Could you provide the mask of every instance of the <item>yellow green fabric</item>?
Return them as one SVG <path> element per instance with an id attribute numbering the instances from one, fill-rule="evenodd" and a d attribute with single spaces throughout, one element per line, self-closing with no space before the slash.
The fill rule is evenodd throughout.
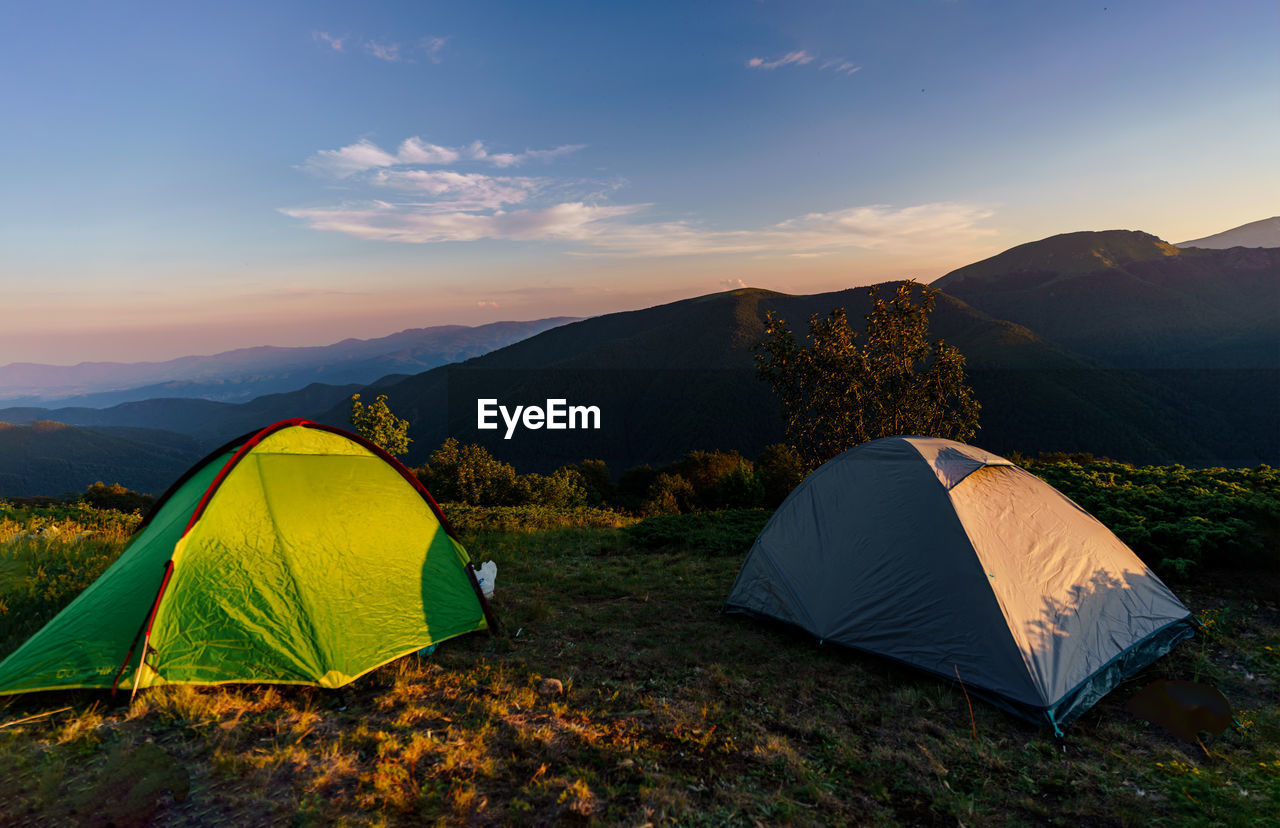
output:
<path id="1" fill-rule="evenodd" d="M 77 657 L 98 683 L 63 684 L 48 672 L 65 669 L 66 659 L 39 664 L 44 679 L 31 679 L 25 660 L 10 665 L 23 649 L 0 665 L 0 693 L 61 686 L 109 686 L 141 621 L 151 609 L 165 561 L 172 557 L 173 573 L 154 620 L 139 688 L 169 683 L 271 682 L 338 687 L 390 660 L 457 635 L 486 628 L 484 613 L 467 571 L 468 554 L 443 528 L 423 496 L 388 462 L 344 435 L 293 425 L 270 434 L 241 457 L 219 485 L 191 530 L 179 540 L 182 527 L 222 462 L 181 489 L 197 488 L 174 532 L 162 532 L 159 519 L 145 532 L 157 539 L 141 546 L 136 541 L 106 577 L 121 569 L 113 580 L 130 584 L 129 593 L 106 591 L 61 625 L 74 633 L 94 633 L 105 605 L 129 604 L 120 631 Z M 145 562 L 134 563 L 135 550 L 153 550 Z M 121 685 L 134 681 L 130 670 Z M 131 662 L 137 665 L 142 644 Z"/>

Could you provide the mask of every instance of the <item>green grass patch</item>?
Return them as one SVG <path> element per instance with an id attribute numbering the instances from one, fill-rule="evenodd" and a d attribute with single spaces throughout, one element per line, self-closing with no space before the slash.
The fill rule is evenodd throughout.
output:
<path id="1" fill-rule="evenodd" d="M 721 825 L 732 824 L 1266 824 L 1280 808 L 1280 618 L 1272 580 L 1211 573 L 1178 591 L 1209 628 L 1106 698 L 1069 729 L 1063 741 L 975 700 L 973 724 L 959 688 L 813 639 L 790 629 L 719 612 L 744 554 L 766 513 L 732 511 L 624 527 L 559 525 L 542 531 L 514 531 L 494 514 L 459 521 L 468 550 L 500 566 L 493 604 L 508 634 L 467 636 L 444 643 L 430 659 L 412 656 L 378 669 L 341 691 L 282 686 L 170 687 L 142 692 L 132 706 L 99 693 L 52 693 L 0 698 L 0 824 L 270 823 L 415 824 L 426 822 L 534 825 L 552 823 Z M 119 552 L 120 541 L 36 537 L 0 548 L 7 567 L 0 594 L 12 609 L 0 619 L 0 657 L 25 637 L 12 625 L 50 617 Z M 1127 697 L 1158 676 L 1213 682 L 1232 700 L 1248 730 L 1231 731 L 1201 747 L 1185 744 L 1123 712 Z"/>
<path id="2" fill-rule="evenodd" d="M 703 554 L 724 555 L 745 555 L 771 515 L 771 511 L 760 509 L 742 509 L 711 512 L 698 512 L 650 517 L 627 528 L 626 533 L 630 541 L 637 546 L 646 549 L 684 549 L 697 550 Z"/>

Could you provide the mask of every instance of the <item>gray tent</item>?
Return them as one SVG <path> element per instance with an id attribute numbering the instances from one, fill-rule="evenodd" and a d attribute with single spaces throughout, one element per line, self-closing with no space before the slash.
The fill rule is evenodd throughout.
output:
<path id="1" fill-rule="evenodd" d="M 1190 612 L 1134 553 L 1103 525 L 1050 485 L 1002 458 L 970 446 L 938 438 L 894 437 L 867 442 L 832 459 L 804 480 L 778 509 L 755 542 L 728 597 L 727 609 L 778 619 L 808 631 L 818 638 L 890 658 L 954 681 L 957 675 L 969 691 L 1024 717 L 1059 727 L 1078 717 L 1111 689 L 1191 635 Z"/>

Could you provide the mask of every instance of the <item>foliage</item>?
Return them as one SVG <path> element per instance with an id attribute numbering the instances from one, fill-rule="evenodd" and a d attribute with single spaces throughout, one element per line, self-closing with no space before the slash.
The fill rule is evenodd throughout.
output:
<path id="1" fill-rule="evenodd" d="M 798 344 L 785 321 L 768 312 L 765 338 L 754 347 L 759 377 L 771 385 L 783 405 L 787 437 L 811 469 L 851 447 L 876 438 L 898 435 L 938 436 L 965 442 L 977 431 L 979 406 L 966 382 L 963 357 L 957 349 L 940 340 L 930 344 L 927 339 L 929 316 L 935 305 L 937 290 L 919 286 L 920 303 L 913 300 L 913 283 L 903 283 L 890 300 L 879 298 L 875 287 L 869 288 L 872 304 L 862 341 L 850 327 L 844 309 L 834 309 L 825 320 L 816 315 L 809 320 L 810 345 Z"/>
<path id="2" fill-rule="evenodd" d="M 804 464 L 798 452 L 791 446 L 779 443 L 768 446 L 763 450 L 756 463 L 757 479 L 761 488 L 761 505 L 775 509 L 805 477 Z"/>
<path id="3" fill-rule="evenodd" d="M 430 455 L 427 462 L 415 472 L 425 487 L 439 500 L 457 501 L 471 505 L 513 505 L 516 501 L 516 472 L 512 466 L 495 458 L 487 449 L 477 444 L 461 444 L 454 438 L 449 438 Z"/>
<path id="4" fill-rule="evenodd" d="M 95 537 L 122 540 L 131 535 L 142 518 L 138 513 L 123 513 L 115 510 L 95 508 L 78 499 L 73 501 L 30 504 L 0 500 L 0 543 L 21 536 L 37 536 L 61 539 L 91 535 Z"/>
<path id="5" fill-rule="evenodd" d="M 658 476 L 658 471 L 647 464 L 630 468 L 622 472 L 616 488 L 616 502 L 625 508 L 640 509 L 645 500 L 649 498 L 650 490 Z"/>
<path id="6" fill-rule="evenodd" d="M 358 434 L 371 441 L 393 456 L 406 454 L 412 441 L 408 436 L 409 422 L 396 416 L 387 405 L 387 394 L 379 395 L 373 404 L 366 405 L 361 403 L 359 393 L 351 396 L 352 407 L 349 421 Z"/>
<path id="7" fill-rule="evenodd" d="M 147 512 L 155 502 L 155 498 L 150 495 L 136 492 L 116 483 L 107 485 L 100 481 L 91 485 L 86 491 L 82 499 L 89 506 L 100 509 L 109 509 L 121 512 Z"/>
<path id="8" fill-rule="evenodd" d="M 513 506 L 476 506 L 460 503 L 443 503 L 442 508 L 451 524 L 457 532 L 470 533 L 482 531 L 540 531 L 569 528 L 615 528 L 630 525 L 638 519 L 613 510 L 592 506 L 560 507 L 532 504 Z M 483 554 L 485 550 L 481 549 L 476 554 Z"/>
<path id="9" fill-rule="evenodd" d="M 656 515 L 675 514 L 692 510 L 695 502 L 695 491 L 691 483 L 680 474 L 662 472 L 657 474 L 649 490 L 649 496 L 642 510 L 645 515 Z"/>
<path id="10" fill-rule="evenodd" d="M 532 473 L 519 476 L 511 465 L 495 458 L 486 448 L 477 444 L 461 444 L 454 438 L 448 438 L 415 473 L 424 486 L 439 500 L 455 501 L 475 506 L 489 506 L 533 504 L 556 508 L 571 508 L 585 505 L 591 500 L 582 475 L 575 467 L 563 467 L 548 475 Z"/>
<path id="11" fill-rule="evenodd" d="M 612 481 L 606 462 L 598 460 L 584 460 L 577 465 L 568 467 L 578 472 L 583 486 L 587 493 L 588 502 L 594 505 L 600 505 L 614 500 L 617 488 Z"/>
<path id="12" fill-rule="evenodd" d="M 573 508 L 587 505 L 589 501 L 588 491 L 584 484 L 581 473 L 574 467 L 563 467 L 546 476 L 532 473 L 516 477 L 513 499 L 516 503 L 541 504 L 548 507 L 559 508 Z"/>

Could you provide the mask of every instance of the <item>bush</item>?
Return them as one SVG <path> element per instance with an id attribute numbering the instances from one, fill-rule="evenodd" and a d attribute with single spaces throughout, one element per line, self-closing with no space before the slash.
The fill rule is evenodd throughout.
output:
<path id="1" fill-rule="evenodd" d="M 712 495 L 708 504 L 716 508 L 755 508 L 764 504 L 764 487 L 757 471 L 749 461 L 744 460 L 735 467 L 717 478 Z M 704 498 L 702 502 L 707 503 L 708 498 Z"/>
<path id="2" fill-rule="evenodd" d="M 531 473 L 517 477 L 513 489 L 512 506 L 524 503 L 544 506 L 550 508 L 571 508 L 588 505 L 590 499 L 581 474 L 576 468 L 563 467 L 547 476 Z"/>
<path id="3" fill-rule="evenodd" d="M 642 509 L 645 515 L 657 515 L 676 514 L 693 510 L 694 504 L 694 489 L 688 480 L 678 474 L 659 473 L 651 484 L 647 499 Z"/>
<path id="4" fill-rule="evenodd" d="M 413 472 L 438 501 L 448 501 L 476 506 L 515 506 L 530 504 L 553 508 L 573 508 L 587 505 L 591 500 L 582 474 L 574 467 L 563 467 L 548 475 L 534 473 L 519 475 L 511 465 L 495 458 L 485 447 L 475 444 L 462 444 L 450 437 L 428 458 L 428 462 Z"/>
<path id="5" fill-rule="evenodd" d="M 628 469 L 621 474 L 616 489 L 616 502 L 626 508 L 639 510 L 650 495 L 650 491 L 659 473 L 647 464 Z"/>
<path id="6" fill-rule="evenodd" d="M 803 462 L 798 452 L 791 446 L 784 444 L 773 444 L 763 450 L 756 464 L 757 477 L 762 489 L 762 505 L 771 508 L 776 508 L 804 478 L 805 474 Z"/>
<path id="7" fill-rule="evenodd" d="M 429 456 L 427 463 L 415 471 L 418 478 L 437 500 L 449 500 L 474 505 L 510 505 L 519 502 L 516 486 L 516 472 L 512 466 L 497 459 L 484 447 L 474 444 L 460 445 L 455 438 L 449 438 Z"/>
<path id="8" fill-rule="evenodd" d="M 87 505 L 95 508 L 112 510 L 124 513 L 147 512 L 156 501 L 153 496 L 131 490 L 117 483 L 107 485 L 100 481 L 89 487 L 80 499 Z"/>
<path id="9" fill-rule="evenodd" d="M 606 463 L 601 460 L 584 460 L 579 465 L 567 467 L 577 471 L 581 478 L 581 482 L 587 493 L 588 501 L 595 506 L 614 501 L 618 489 L 613 483 Z"/>

